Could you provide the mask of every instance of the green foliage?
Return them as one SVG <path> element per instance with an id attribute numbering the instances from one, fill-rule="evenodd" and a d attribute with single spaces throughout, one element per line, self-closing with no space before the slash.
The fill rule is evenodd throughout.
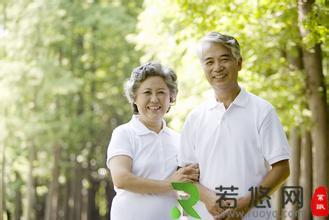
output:
<path id="1" fill-rule="evenodd" d="M 157 1 L 153 0 L 137 1 L 122 0 L 110 1 L 99 0 L 77 1 L 57 0 L 53 1 L 39 0 L 5 0 L 0 3 L 0 9 L 3 13 L 0 19 L 0 154 L 5 155 L 7 163 L 5 168 L 6 202 L 7 209 L 13 212 L 16 192 L 20 189 L 25 196 L 30 152 L 35 147 L 35 156 L 33 176 L 36 180 L 37 202 L 43 202 L 48 191 L 49 182 L 52 181 L 53 148 L 59 144 L 62 151 L 59 165 L 61 187 L 65 186 L 69 180 L 75 178 L 75 167 L 84 168 L 83 187 L 89 190 L 94 181 L 100 184 L 96 192 L 96 205 L 103 216 L 107 213 L 106 192 L 108 177 L 104 169 L 106 148 L 112 129 L 128 120 L 131 116 L 131 110 L 123 94 L 123 82 L 129 76 L 131 71 L 140 61 L 157 60 L 174 68 L 179 76 L 179 93 L 176 105 L 172 107 L 168 115 L 171 127 L 180 130 L 187 113 L 198 104 L 213 94 L 203 75 L 196 53 L 199 39 L 206 33 L 213 30 L 235 36 L 239 41 L 242 49 L 243 67 L 239 77 L 242 86 L 271 102 L 276 108 L 286 130 L 296 126 L 309 127 L 310 112 L 306 104 L 304 71 L 294 63 L 299 56 L 299 49 L 304 42 L 309 48 L 316 43 L 322 43 L 324 75 L 329 86 L 328 63 L 329 46 L 328 2 L 323 0 L 316 1 L 311 14 L 304 23 L 309 35 L 301 39 L 298 28 L 297 2 L 288 0 L 281 1 L 261 0 L 244 1 L 240 0 L 204 1 L 178 0 Z"/>
<path id="2" fill-rule="evenodd" d="M 139 18 L 139 31 L 135 40 L 146 53 L 145 57 L 153 57 L 170 63 L 178 72 L 181 85 L 177 104 L 173 110 L 173 126 L 179 130 L 188 111 L 212 93 L 205 92 L 207 84 L 195 54 L 198 40 L 207 32 L 216 31 L 235 36 L 240 43 L 243 57 L 243 69 L 240 74 L 240 82 L 248 90 L 267 99 L 275 106 L 286 129 L 303 124 L 308 126 L 310 114 L 306 106 L 306 102 L 303 70 L 296 67 L 292 60 L 299 58 L 298 49 L 303 41 L 322 43 L 324 52 L 328 49 L 327 42 L 329 38 L 327 25 L 328 7 L 324 1 L 318 1 L 305 26 L 311 33 L 302 40 L 298 29 L 297 1 L 272 1 L 268 0 L 254 1 L 242 1 L 238 0 L 232 1 L 215 1 L 211 0 L 203 1 L 177 0 L 167 1 L 160 6 L 156 1 L 145 1 L 145 9 Z M 149 11 L 159 8 L 167 13 L 160 13 L 155 19 L 149 19 L 152 15 Z M 154 42 L 169 42 L 176 42 L 173 46 L 168 44 L 155 47 Z M 146 33 L 151 41 L 140 40 Z M 166 56 L 162 56 L 164 51 L 168 52 Z M 153 26 L 157 27 L 155 32 Z"/>
<path id="3" fill-rule="evenodd" d="M 304 23 L 305 28 L 309 31 L 308 35 L 302 41 L 310 48 L 315 44 L 319 43 L 323 43 L 324 45 L 328 45 L 329 41 L 329 26 L 328 22 L 329 18 L 329 4 L 324 1 L 317 1 L 313 6 L 310 16 L 308 16 Z"/>
<path id="4" fill-rule="evenodd" d="M 31 1 L 27 0 L 15 1 L 8 1 L 0 3 L 0 7 L 6 16 L 0 18 L 0 105 L 1 130 L 0 141 L 1 145 L 6 144 L 5 152 L 0 152 L 6 156 L 6 193 L 11 196 L 6 198 L 6 206 L 13 212 L 17 185 L 13 184 L 19 178 L 13 174 L 18 173 L 22 180 L 20 185 L 25 184 L 27 180 L 29 156 L 33 145 L 36 150 L 33 173 L 33 177 L 37 180 L 37 196 L 41 199 L 48 190 L 49 181 L 52 181 L 53 151 L 54 146 L 59 144 L 62 150 L 59 167 L 62 179 L 69 179 L 76 162 L 80 163 L 84 169 L 98 169 L 105 166 L 105 153 L 111 130 L 119 124 L 129 120 L 131 109 L 124 97 L 118 98 L 123 92 L 123 83 L 133 69 L 139 62 L 140 53 L 134 50 L 135 45 L 126 41 L 126 36 L 135 31 L 136 19 L 141 7 L 141 1 L 136 1 L 132 3 L 128 1 L 74 1 L 58 0 L 54 1 L 36 0 Z M 97 203 L 101 209 L 102 215 L 106 215 L 106 196 L 103 188 L 99 190 L 102 196 L 97 197 Z M 97 171 L 93 177 L 88 175 L 84 178 L 104 179 L 104 175 L 98 176 Z M 26 195 L 26 188 L 21 187 L 22 192 Z"/>

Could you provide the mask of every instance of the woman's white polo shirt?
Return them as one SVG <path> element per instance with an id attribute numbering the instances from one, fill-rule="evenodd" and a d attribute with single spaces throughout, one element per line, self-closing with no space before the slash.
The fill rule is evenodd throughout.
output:
<path id="1" fill-rule="evenodd" d="M 132 158 L 132 173 L 137 176 L 158 180 L 163 180 L 169 177 L 177 168 L 177 152 L 179 141 L 179 134 L 166 126 L 165 120 L 163 123 L 163 129 L 158 133 L 153 132 L 143 125 L 135 115 L 128 123 L 119 126 L 113 131 L 107 152 L 107 165 L 109 168 L 109 162 L 112 157 L 119 155 L 125 155 Z M 137 219 L 150 220 L 158 219 L 169 220 L 171 210 L 176 204 L 176 198 L 171 194 L 143 194 L 135 193 L 120 189 L 115 187 L 116 195 L 113 200 L 111 210 L 111 219 L 116 220 L 133 220 Z"/>

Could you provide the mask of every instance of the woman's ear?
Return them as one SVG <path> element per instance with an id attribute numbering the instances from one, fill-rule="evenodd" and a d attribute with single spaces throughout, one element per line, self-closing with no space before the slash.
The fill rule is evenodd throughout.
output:
<path id="1" fill-rule="evenodd" d="M 175 99 L 170 93 L 170 104 L 173 105 L 175 101 Z"/>

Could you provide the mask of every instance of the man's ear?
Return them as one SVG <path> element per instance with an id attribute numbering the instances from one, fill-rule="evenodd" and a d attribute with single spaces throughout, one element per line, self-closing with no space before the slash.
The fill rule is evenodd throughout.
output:
<path id="1" fill-rule="evenodd" d="M 242 58 L 239 58 L 238 62 L 239 70 L 239 72 L 242 68 Z"/>

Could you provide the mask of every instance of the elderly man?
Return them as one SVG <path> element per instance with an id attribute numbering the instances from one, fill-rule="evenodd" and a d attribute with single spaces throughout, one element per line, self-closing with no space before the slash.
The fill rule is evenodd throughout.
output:
<path id="1" fill-rule="evenodd" d="M 199 52 L 200 61 L 206 77 L 214 92 L 214 96 L 192 111 L 187 118 L 181 136 L 181 143 L 178 158 L 180 167 L 192 163 L 198 163 L 200 171 L 199 188 L 201 200 L 194 207 L 200 216 L 202 220 L 221 219 L 273 219 L 275 215 L 271 209 L 270 199 L 269 195 L 278 188 L 289 175 L 289 149 L 287 140 L 278 117 L 272 105 L 263 99 L 248 92 L 238 84 L 238 73 L 241 69 L 242 63 L 239 44 L 235 38 L 215 32 L 210 32 L 201 41 Z"/>

